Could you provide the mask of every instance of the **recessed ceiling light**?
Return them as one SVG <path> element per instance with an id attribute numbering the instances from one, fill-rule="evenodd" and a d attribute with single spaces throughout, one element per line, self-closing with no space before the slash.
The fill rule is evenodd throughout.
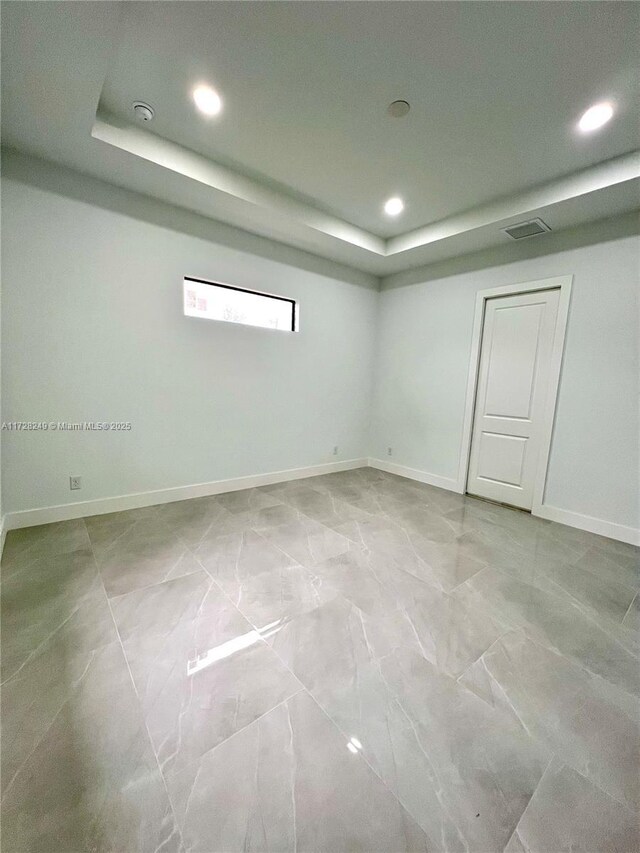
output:
<path id="1" fill-rule="evenodd" d="M 213 116 L 218 114 L 222 108 L 222 102 L 220 97 L 216 91 L 211 87 L 207 85 L 198 85 L 192 92 L 193 99 L 198 109 L 204 114 L 208 116 Z"/>
<path id="2" fill-rule="evenodd" d="M 395 216 L 400 214 L 404 209 L 404 203 L 402 199 L 398 197 L 392 197 L 385 202 L 384 206 L 384 210 L 387 215 L 391 216 Z"/>
<path id="3" fill-rule="evenodd" d="M 612 104 L 608 102 L 603 102 L 590 107 L 582 116 L 578 124 L 579 130 L 584 133 L 588 133 L 598 129 L 604 125 L 612 118 L 614 110 Z"/>

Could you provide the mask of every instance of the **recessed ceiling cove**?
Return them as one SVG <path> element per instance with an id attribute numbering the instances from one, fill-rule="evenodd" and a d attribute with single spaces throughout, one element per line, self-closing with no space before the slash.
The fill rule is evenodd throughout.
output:
<path id="1" fill-rule="evenodd" d="M 3 10 L 3 74 L 13 82 L 3 103 L 4 137 L 11 144 L 243 228 L 381 274 L 502 242 L 501 226 L 542 215 L 554 230 L 637 206 L 640 159 L 635 151 L 637 110 L 635 37 L 640 7 L 632 3 L 529 3 L 191 2 L 67 4 L 55 2 L 44 4 L 6 4 Z M 587 136 L 576 131 L 576 120 L 591 103 L 615 100 L 617 114 L 598 134 Z M 225 106 L 207 118 L 194 106 L 193 89 L 204 84 L 213 88 Z M 43 89 L 66 109 L 67 122 L 36 112 L 43 99 Z M 153 122 L 143 124 L 132 117 L 131 105 L 136 99 L 153 106 Z M 401 216 L 385 216 L 382 200 L 398 195 L 406 204 Z M 387 109 L 398 100 L 409 102 L 411 110 L 396 121 Z M 32 102 L 37 118 L 24 119 L 24 104 Z M 39 30 L 48 51 L 37 51 Z"/>

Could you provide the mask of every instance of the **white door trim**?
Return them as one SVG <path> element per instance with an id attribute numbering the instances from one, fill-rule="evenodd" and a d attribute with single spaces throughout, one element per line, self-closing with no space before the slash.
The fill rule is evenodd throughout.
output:
<path id="1" fill-rule="evenodd" d="M 544 495 L 562 361 L 573 275 L 566 275 L 477 291 L 465 407 L 457 488 L 460 493 L 465 493 L 468 475 L 475 403 L 486 301 L 491 298 L 515 295 L 544 290 L 560 289 L 557 318 L 549 374 L 549 383 L 543 418 L 543 437 L 533 496 L 532 515 L 539 515 L 544 501 Z"/>

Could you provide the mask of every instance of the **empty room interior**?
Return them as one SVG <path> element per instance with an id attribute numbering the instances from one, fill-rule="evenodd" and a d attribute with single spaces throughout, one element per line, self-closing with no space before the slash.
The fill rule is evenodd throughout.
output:
<path id="1" fill-rule="evenodd" d="M 2 114 L 1 269 L 1 853 L 640 853 L 640 2 L 525 1 L 183 2 L 4 0 L 0 5 Z"/>

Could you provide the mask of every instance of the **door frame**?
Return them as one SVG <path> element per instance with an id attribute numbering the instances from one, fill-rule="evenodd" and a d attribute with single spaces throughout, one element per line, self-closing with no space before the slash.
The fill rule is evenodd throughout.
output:
<path id="1" fill-rule="evenodd" d="M 488 299 L 554 289 L 560 290 L 555 330 L 549 372 L 549 383 L 543 416 L 543 435 L 533 492 L 532 515 L 538 515 L 543 504 L 561 371 L 573 275 L 565 275 L 540 280 L 530 281 L 477 291 L 471 345 L 470 364 L 468 376 L 457 489 L 462 494 L 466 494 L 473 431 L 473 427 L 486 303 Z"/>

